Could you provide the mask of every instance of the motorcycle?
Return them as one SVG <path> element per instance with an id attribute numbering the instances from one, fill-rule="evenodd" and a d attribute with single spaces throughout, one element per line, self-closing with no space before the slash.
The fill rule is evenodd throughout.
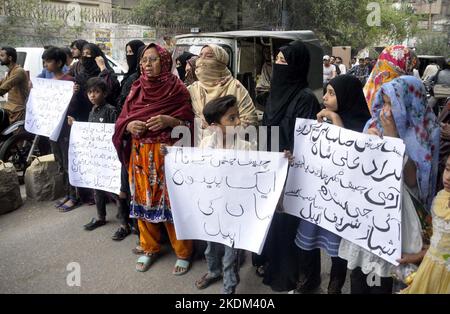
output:
<path id="1" fill-rule="evenodd" d="M 33 156 L 41 156 L 49 154 L 51 150 L 50 144 L 47 138 L 32 134 L 26 131 L 24 127 L 26 121 L 18 121 L 10 125 L 9 124 L 7 113 L 2 109 L 0 107 L 0 130 L 2 130 L 0 134 L 0 161 L 12 163 L 16 168 L 20 181 L 23 181 L 26 169 L 30 165 Z"/>

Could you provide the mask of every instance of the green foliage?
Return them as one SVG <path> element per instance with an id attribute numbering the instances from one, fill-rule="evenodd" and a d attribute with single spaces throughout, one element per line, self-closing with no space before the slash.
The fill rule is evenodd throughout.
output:
<path id="1" fill-rule="evenodd" d="M 385 0 L 377 0 L 380 6 L 381 12 L 380 18 L 381 22 L 381 26 L 370 26 L 367 22 L 367 18 L 371 11 L 367 10 L 367 6 L 370 0 L 327 0 L 327 2 L 306 0 L 296 1 L 292 0 L 290 4 L 294 16 L 303 16 L 292 21 L 290 28 L 310 29 L 314 30 L 321 39 L 326 48 L 330 48 L 333 46 L 351 46 L 355 49 L 359 49 L 375 44 L 381 40 L 388 38 L 394 42 L 400 42 L 415 33 L 417 21 L 413 13 L 407 6 L 402 4 L 399 9 L 392 8 L 391 1 Z"/>
<path id="2" fill-rule="evenodd" d="M 418 36 L 418 42 L 416 46 L 416 50 L 419 55 L 441 55 L 445 57 L 450 57 L 450 48 L 447 42 L 447 36 L 440 34 L 436 34 L 425 32 Z"/>
<path id="3" fill-rule="evenodd" d="M 407 2 L 403 4 L 397 9 L 393 8 L 391 0 L 377 0 L 381 8 L 381 26 L 368 26 L 367 19 L 369 12 L 366 5 L 374 0 L 231 0 L 192 0 L 188 1 L 172 0 L 141 0 L 139 4 L 133 11 L 134 15 L 141 23 L 153 26 L 182 25 L 189 27 L 199 27 L 204 30 L 237 30 L 238 1 L 242 3 L 242 29 L 264 29 L 269 30 L 281 27 L 282 2 L 289 13 L 289 20 L 288 29 L 309 29 L 314 31 L 322 41 L 326 48 L 339 45 L 351 46 L 356 50 L 376 43 L 381 40 L 388 38 L 393 42 L 400 42 L 416 33 L 417 21 Z"/>
<path id="4" fill-rule="evenodd" d="M 0 42 L 4 42 L 14 46 L 20 46 L 33 44 L 43 46 L 58 43 L 63 40 L 68 41 L 76 37 L 81 34 L 84 28 L 83 24 L 77 27 L 69 27 L 66 22 L 68 15 L 72 12 L 65 10 L 61 10 L 57 12 L 51 11 L 48 6 L 49 1 L 45 0 L 5 0 L 6 19 L 2 24 L 2 30 L 0 33 Z M 16 31 L 19 29 L 29 34 L 22 36 L 17 36 Z"/>

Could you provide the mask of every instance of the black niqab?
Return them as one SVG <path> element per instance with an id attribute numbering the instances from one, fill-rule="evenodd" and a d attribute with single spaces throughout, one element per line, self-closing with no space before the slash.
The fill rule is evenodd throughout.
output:
<path id="1" fill-rule="evenodd" d="M 345 128 L 358 132 L 362 132 L 366 123 L 371 117 L 363 91 L 363 87 L 361 82 L 357 77 L 350 75 L 341 75 L 331 80 L 329 83 L 333 88 L 337 97 L 338 109 L 336 112 L 340 117 L 343 122 Z"/>
<path id="2" fill-rule="evenodd" d="M 273 64 L 273 70 L 270 93 L 264 114 L 263 125 L 268 126 L 280 126 L 280 138 L 279 142 L 281 151 L 285 149 L 292 150 L 293 146 L 295 122 L 295 118 L 315 119 L 317 114 L 320 110 L 320 104 L 312 92 L 308 87 L 308 75 L 310 63 L 310 54 L 305 44 L 300 41 L 294 41 L 290 45 L 280 48 L 287 62 L 287 65 Z M 268 142 L 270 142 L 271 135 L 269 134 Z"/>
<path id="3" fill-rule="evenodd" d="M 278 125 L 285 113 L 288 107 L 301 90 L 308 87 L 308 83 L 307 78 L 309 70 L 310 60 L 310 54 L 305 45 L 301 42 L 295 42 L 291 45 L 282 47 L 280 50 L 283 54 L 288 65 L 273 64 L 273 70 L 271 82 L 271 88 L 267 107 L 265 112 L 266 120 L 269 125 Z"/>
<path id="4" fill-rule="evenodd" d="M 177 65 L 177 69 L 179 76 L 180 80 L 184 81 L 185 80 L 186 70 L 187 61 L 193 57 L 195 57 L 195 55 L 189 52 L 183 52 L 176 60 L 180 61 L 180 66 Z"/>
<path id="5" fill-rule="evenodd" d="M 140 40 L 133 40 L 129 42 L 125 45 L 130 47 L 133 53 L 133 55 L 128 55 L 126 56 L 128 68 L 128 72 L 124 75 L 124 80 L 134 73 L 136 73 L 138 69 L 138 61 L 139 57 L 138 52 L 139 54 L 139 48 L 145 46 L 145 44 Z"/>

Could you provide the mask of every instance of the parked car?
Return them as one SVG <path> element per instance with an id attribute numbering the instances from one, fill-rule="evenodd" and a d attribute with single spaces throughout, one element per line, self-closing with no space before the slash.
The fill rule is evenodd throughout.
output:
<path id="1" fill-rule="evenodd" d="M 42 72 L 43 68 L 42 55 L 44 51 L 44 48 L 36 47 L 16 47 L 17 53 L 17 63 L 23 67 L 29 74 L 30 78 L 36 77 Z M 108 62 L 113 69 L 120 83 L 124 75 L 126 71 L 117 61 L 106 55 Z"/>

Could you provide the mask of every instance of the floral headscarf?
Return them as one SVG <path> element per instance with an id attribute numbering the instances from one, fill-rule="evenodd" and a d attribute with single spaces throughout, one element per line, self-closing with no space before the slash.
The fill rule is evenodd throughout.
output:
<path id="1" fill-rule="evenodd" d="M 375 96 L 372 109 L 372 119 L 366 124 L 365 131 L 374 124 L 380 132 L 383 133 L 383 129 L 380 123 L 379 118 L 384 104 L 383 95 L 387 95 L 391 99 L 392 112 L 399 136 L 404 141 L 406 148 L 406 152 L 409 158 L 414 161 L 417 169 L 417 176 L 420 198 L 429 211 L 435 192 L 438 165 L 440 128 L 435 115 L 432 109 L 427 105 L 425 88 L 422 82 L 413 76 L 401 76 L 382 86 Z"/>
<path id="2" fill-rule="evenodd" d="M 370 75 L 364 88 L 364 92 L 369 109 L 371 108 L 376 94 L 382 85 L 402 75 L 410 75 L 417 63 L 417 57 L 414 52 L 405 46 L 399 45 L 386 47 L 380 55 Z"/>

